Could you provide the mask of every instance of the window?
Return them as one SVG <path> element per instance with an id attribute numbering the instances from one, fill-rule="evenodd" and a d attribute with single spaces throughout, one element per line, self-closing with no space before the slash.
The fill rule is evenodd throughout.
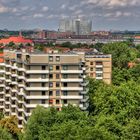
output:
<path id="1" fill-rule="evenodd" d="M 63 66 L 63 70 L 68 70 L 68 66 L 64 65 L 66 66 Z"/>
<path id="2" fill-rule="evenodd" d="M 56 104 L 60 104 L 60 100 L 56 100 Z"/>
<path id="3" fill-rule="evenodd" d="M 49 96 L 53 96 L 53 91 L 49 91 Z"/>
<path id="4" fill-rule="evenodd" d="M 42 96 L 45 96 L 46 94 L 46 92 L 44 91 L 42 91 Z"/>
<path id="5" fill-rule="evenodd" d="M 103 77 L 103 74 L 101 73 L 96 73 L 96 77 Z"/>
<path id="6" fill-rule="evenodd" d="M 100 62 L 96 62 L 96 65 L 102 65 L 104 63 Z"/>
<path id="7" fill-rule="evenodd" d="M 103 71 L 103 68 L 96 68 L 96 71 Z"/>
<path id="8" fill-rule="evenodd" d="M 49 78 L 52 79 L 53 78 L 53 74 L 49 74 Z"/>
<path id="9" fill-rule="evenodd" d="M 93 62 L 90 62 L 90 65 L 93 65 Z"/>
<path id="10" fill-rule="evenodd" d="M 52 71 L 53 70 L 53 66 L 49 66 L 49 70 Z"/>
<path id="11" fill-rule="evenodd" d="M 68 95 L 67 91 L 63 91 L 63 95 L 66 96 Z"/>
<path id="12" fill-rule="evenodd" d="M 90 71 L 93 71 L 93 68 L 91 66 Z"/>
<path id="13" fill-rule="evenodd" d="M 59 62 L 60 60 L 60 56 L 56 56 L 56 61 Z"/>
<path id="14" fill-rule="evenodd" d="M 56 70 L 60 70 L 60 66 L 56 66 Z"/>
<path id="15" fill-rule="evenodd" d="M 52 62 L 53 60 L 53 56 L 49 56 L 49 61 Z"/>
<path id="16" fill-rule="evenodd" d="M 45 100 L 41 100 L 41 103 L 44 104 L 47 102 Z"/>
<path id="17" fill-rule="evenodd" d="M 42 70 L 46 70 L 46 66 L 42 66 Z"/>
<path id="18" fill-rule="evenodd" d="M 65 86 L 63 87 L 67 87 L 67 83 L 62 84 Z"/>
<path id="19" fill-rule="evenodd" d="M 51 81 L 49 84 L 49 87 L 53 87 L 53 83 Z"/>
<path id="20" fill-rule="evenodd" d="M 67 104 L 67 100 L 63 100 L 63 103 L 66 104 Z"/>
<path id="21" fill-rule="evenodd" d="M 44 74 L 42 74 L 41 77 L 42 79 L 46 79 L 46 75 Z"/>
<path id="22" fill-rule="evenodd" d="M 67 74 L 63 74 L 63 78 L 66 79 L 68 78 L 68 75 Z"/>
<path id="23" fill-rule="evenodd" d="M 49 104 L 53 104 L 53 100 L 51 100 L 53 99 L 49 100 Z"/>
<path id="24" fill-rule="evenodd" d="M 56 92 L 56 96 L 60 96 L 60 91 L 58 89 Z"/>
<path id="25" fill-rule="evenodd" d="M 92 73 L 90 73 L 90 75 L 92 78 L 94 74 Z"/>
<path id="26" fill-rule="evenodd" d="M 56 87 L 60 87 L 60 83 L 58 82 L 56 82 Z"/>
<path id="27" fill-rule="evenodd" d="M 45 83 L 42 83 L 42 87 L 45 87 Z"/>
<path id="28" fill-rule="evenodd" d="M 56 79 L 60 79 L 60 75 L 58 74 L 56 74 Z"/>

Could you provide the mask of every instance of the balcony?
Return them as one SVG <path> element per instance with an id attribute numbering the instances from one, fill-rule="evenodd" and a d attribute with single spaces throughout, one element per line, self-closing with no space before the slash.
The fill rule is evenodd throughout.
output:
<path id="1" fill-rule="evenodd" d="M 49 79 L 35 78 L 37 79 L 27 79 L 24 81 L 29 82 L 49 82 Z"/>
<path id="2" fill-rule="evenodd" d="M 50 72 L 47 70 L 26 70 L 26 74 L 46 74 Z"/>
<path id="3" fill-rule="evenodd" d="M 61 73 L 68 74 L 78 74 L 83 73 L 83 70 L 61 70 Z"/>
<path id="4" fill-rule="evenodd" d="M 84 82 L 80 84 L 82 86 L 86 86 L 90 83 L 87 81 Z"/>
<path id="5" fill-rule="evenodd" d="M 89 98 L 87 95 L 86 97 L 85 97 L 80 101 L 83 102 L 87 102 Z"/>
<path id="6" fill-rule="evenodd" d="M 50 89 L 47 87 L 25 87 L 26 90 L 31 91 L 48 91 Z"/>
<path id="7" fill-rule="evenodd" d="M 61 87 L 61 90 L 70 91 L 82 91 L 83 89 L 83 87 Z"/>
<path id="8" fill-rule="evenodd" d="M 37 100 L 42 99 L 49 99 L 49 96 L 26 96 L 24 93 L 24 97 L 27 99 L 39 99 Z"/>
<path id="9" fill-rule="evenodd" d="M 76 96 L 72 95 L 74 96 L 61 96 L 61 99 L 68 99 L 75 100 L 79 100 L 83 99 L 83 96 Z"/>
<path id="10" fill-rule="evenodd" d="M 86 94 L 88 93 L 89 89 L 87 89 L 82 91 L 81 90 L 81 94 L 85 95 Z"/>
<path id="11" fill-rule="evenodd" d="M 102 80 L 104 78 L 102 77 L 96 77 L 96 80 Z"/>
<path id="12" fill-rule="evenodd" d="M 50 106 L 47 104 L 28 104 L 24 103 L 24 106 L 27 108 L 36 108 L 37 105 L 39 105 L 47 108 L 48 107 Z"/>
<path id="13" fill-rule="evenodd" d="M 77 78 L 74 78 L 70 79 L 61 79 L 61 82 L 83 82 L 83 79 L 82 78 L 76 79 Z"/>

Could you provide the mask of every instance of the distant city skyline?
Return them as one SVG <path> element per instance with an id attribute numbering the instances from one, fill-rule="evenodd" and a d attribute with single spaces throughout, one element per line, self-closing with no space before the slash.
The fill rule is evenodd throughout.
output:
<path id="1" fill-rule="evenodd" d="M 92 21 L 93 25 L 93 30 L 112 30 L 110 29 L 117 30 L 140 30 L 140 25 L 139 27 L 140 19 L 140 10 L 139 12 L 140 5 L 140 1 L 138 0 L 99 0 L 50 0 L 15 0 L 0 0 L 0 29 L 16 30 L 25 29 L 33 29 L 37 28 L 44 29 L 57 30 L 59 27 L 59 21 L 64 18 L 74 18 L 78 16 L 81 18 L 87 18 Z"/>

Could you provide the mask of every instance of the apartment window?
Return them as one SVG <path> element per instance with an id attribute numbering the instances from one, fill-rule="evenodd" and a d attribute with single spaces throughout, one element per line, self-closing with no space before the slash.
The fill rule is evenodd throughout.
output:
<path id="1" fill-rule="evenodd" d="M 18 116 L 22 116 L 22 112 L 20 112 L 19 111 Z"/>
<path id="2" fill-rule="evenodd" d="M 52 79 L 53 78 L 53 74 L 49 74 L 49 78 Z"/>
<path id="3" fill-rule="evenodd" d="M 49 56 L 49 61 L 52 62 L 53 60 L 53 56 Z"/>
<path id="4" fill-rule="evenodd" d="M 58 89 L 56 92 L 56 96 L 60 96 L 60 91 Z"/>
<path id="5" fill-rule="evenodd" d="M 60 83 L 58 82 L 56 82 L 56 87 L 60 87 Z"/>
<path id="6" fill-rule="evenodd" d="M 53 83 L 51 81 L 49 84 L 49 87 L 53 87 Z"/>
<path id="7" fill-rule="evenodd" d="M 46 66 L 42 66 L 42 70 L 46 70 Z"/>
<path id="8" fill-rule="evenodd" d="M 90 71 L 93 71 L 93 68 L 91 66 Z"/>
<path id="9" fill-rule="evenodd" d="M 99 61 L 100 62 L 96 62 L 96 65 L 102 65 L 103 63 Z"/>
<path id="10" fill-rule="evenodd" d="M 92 73 L 90 73 L 90 75 L 92 78 L 94 74 Z"/>
<path id="11" fill-rule="evenodd" d="M 68 95 L 67 91 L 63 91 L 63 95 L 66 96 Z"/>
<path id="12" fill-rule="evenodd" d="M 18 121 L 19 125 L 22 125 L 22 120 L 20 120 Z"/>
<path id="13" fill-rule="evenodd" d="M 30 104 L 30 100 L 26 100 L 26 103 L 29 104 Z"/>
<path id="14" fill-rule="evenodd" d="M 56 56 L 56 61 L 59 62 L 60 60 L 60 56 Z"/>
<path id="15" fill-rule="evenodd" d="M 45 83 L 42 83 L 42 87 L 45 87 Z"/>
<path id="16" fill-rule="evenodd" d="M 49 70 L 52 71 L 53 70 L 53 66 L 49 66 Z"/>
<path id="17" fill-rule="evenodd" d="M 90 62 L 90 65 L 93 65 L 93 62 Z"/>
<path id="18" fill-rule="evenodd" d="M 53 100 L 51 100 L 53 99 L 49 100 L 49 104 L 53 104 Z"/>
<path id="19" fill-rule="evenodd" d="M 60 75 L 58 74 L 56 74 L 56 79 L 60 79 Z"/>
<path id="20" fill-rule="evenodd" d="M 67 100 L 66 99 L 62 101 L 64 102 L 62 103 L 67 104 Z"/>
<path id="21" fill-rule="evenodd" d="M 46 94 L 46 92 L 44 91 L 42 91 L 42 96 L 45 96 Z"/>
<path id="22" fill-rule="evenodd" d="M 103 71 L 103 68 L 96 68 L 96 71 Z"/>
<path id="23" fill-rule="evenodd" d="M 49 91 L 49 96 L 53 96 L 53 91 Z"/>
<path id="24" fill-rule="evenodd" d="M 60 66 L 56 66 L 56 70 L 60 70 Z"/>
<path id="25" fill-rule="evenodd" d="M 46 79 L 46 75 L 44 74 L 42 74 L 41 77 L 42 79 Z"/>
<path id="26" fill-rule="evenodd" d="M 60 100 L 56 100 L 56 104 L 60 104 Z"/>
<path id="27" fill-rule="evenodd" d="M 63 87 L 67 87 L 68 84 L 66 83 L 62 84 L 65 86 Z"/>
<path id="28" fill-rule="evenodd" d="M 63 70 L 68 70 L 68 66 L 66 65 L 64 65 L 63 68 Z"/>
<path id="29" fill-rule="evenodd" d="M 47 102 L 45 100 L 41 100 L 41 103 L 44 104 Z"/>
<path id="30" fill-rule="evenodd" d="M 63 78 L 66 79 L 68 78 L 68 75 L 67 74 L 63 74 Z"/>
<path id="31" fill-rule="evenodd" d="M 30 113 L 30 109 L 27 109 L 27 113 Z"/>
<path id="32" fill-rule="evenodd" d="M 101 73 L 96 73 L 96 77 L 103 77 L 103 74 Z"/>

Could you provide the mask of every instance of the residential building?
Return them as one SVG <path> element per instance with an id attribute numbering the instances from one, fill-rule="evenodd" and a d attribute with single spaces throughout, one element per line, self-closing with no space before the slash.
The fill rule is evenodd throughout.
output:
<path id="1" fill-rule="evenodd" d="M 86 74 L 87 72 L 87 76 L 94 78 L 98 80 L 103 80 L 105 83 L 110 84 L 111 84 L 112 74 L 112 59 L 111 55 L 98 54 L 88 53 L 89 54 L 85 56 L 85 60 L 86 62 L 85 64 L 87 68 Z"/>
<path id="2" fill-rule="evenodd" d="M 66 106 L 70 104 L 77 106 L 81 108 L 81 110 L 87 110 L 88 106 L 88 98 L 87 94 L 88 90 L 87 85 L 88 83 L 86 77 L 90 76 L 97 79 L 103 80 L 109 84 L 111 83 L 111 55 L 94 54 L 90 54 L 82 52 L 69 52 L 61 53 L 57 51 L 51 51 L 51 49 L 48 53 L 32 52 L 28 52 L 24 50 L 19 51 L 15 50 L 4 50 L 4 62 L 1 66 L 1 73 L 0 78 L 1 82 L 0 89 L 0 109 L 4 112 L 5 116 L 16 115 L 18 119 L 19 128 L 23 128 L 24 124 L 26 124 L 28 118 L 31 114 L 33 109 L 38 105 L 44 106 L 46 108 L 54 106 L 57 110 L 61 110 L 62 106 Z"/>

